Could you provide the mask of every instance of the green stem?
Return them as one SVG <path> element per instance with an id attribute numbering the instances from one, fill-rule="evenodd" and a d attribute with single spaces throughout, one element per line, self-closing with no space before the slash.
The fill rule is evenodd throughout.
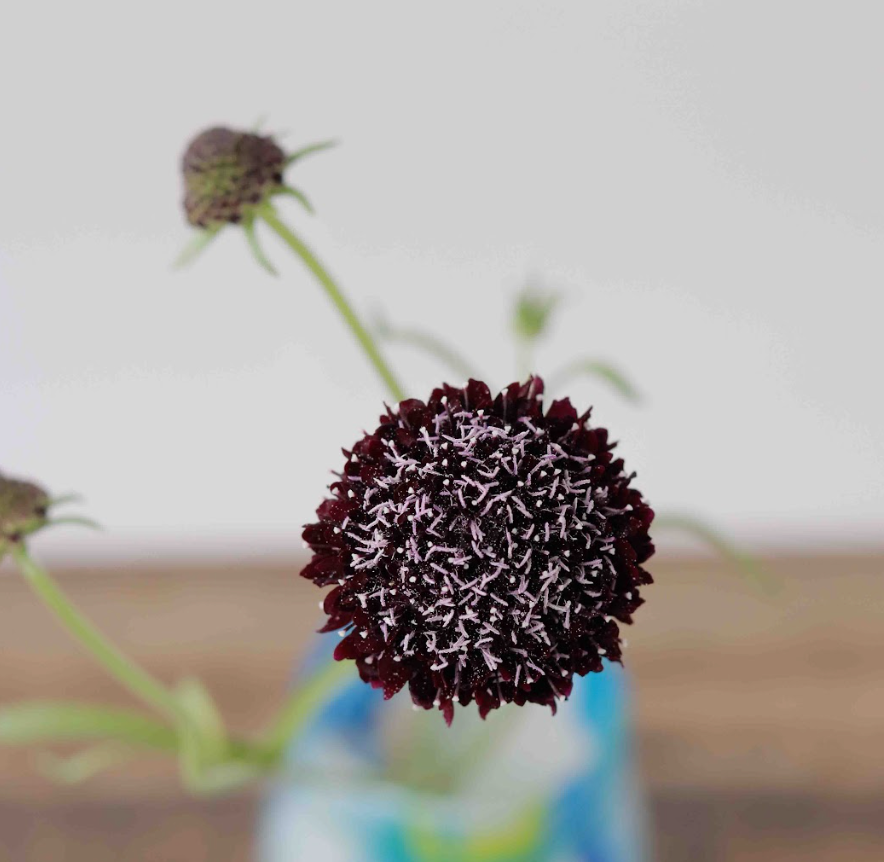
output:
<path id="1" fill-rule="evenodd" d="M 516 356 L 518 373 L 521 379 L 526 379 L 532 374 L 537 372 L 534 366 L 534 358 L 533 343 L 527 338 L 517 336 L 516 341 Z"/>
<path id="2" fill-rule="evenodd" d="M 330 661 L 315 675 L 296 688 L 270 732 L 266 743 L 268 755 L 273 762 L 278 761 L 290 740 L 296 736 L 316 712 L 354 673 L 354 664 L 349 661 Z"/>
<path id="3" fill-rule="evenodd" d="M 318 280 L 362 347 L 394 399 L 399 402 L 405 398 L 404 392 L 397 379 L 383 357 L 372 336 L 360 320 L 336 283 L 311 251 L 278 217 L 275 211 L 268 205 L 260 209 L 260 216 L 299 257 Z"/>
<path id="4" fill-rule="evenodd" d="M 91 624 L 70 602 L 49 574 L 32 559 L 22 544 L 14 546 L 12 553 L 21 573 L 41 600 L 75 639 L 114 677 L 134 694 L 146 703 L 171 717 L 178 717 L 179 709 L 173 695 L 157 680 L 124 655 Z"/>

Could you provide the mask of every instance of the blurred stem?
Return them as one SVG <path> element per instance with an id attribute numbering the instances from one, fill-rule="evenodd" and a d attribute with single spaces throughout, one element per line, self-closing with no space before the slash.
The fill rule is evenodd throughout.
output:
<path id="1" fill-rule="evenodd" d="M 353 673 L 353 663 L 330 661 L 295 691 L 265 738 L 254 741 L 227 737 L 220 719 L 196 680 L 176 694 L 118 650 L 71 603 L 51 576 L 31 558 L 23 544 L 16 544 L 11 553 L 24 579 L 61 624 L 113 677 L 136 696 L 174 721 L 174 727 L 132 711 L 86 705 L 41 702 L 20 704 L 0 710 L 0 743 L 21 744 L 52 740 L 97 739 L 178 753 L 183 759 L 189 751 L 182 741 L 191 733 L 195 767 L 193 789 L 210 790 L 234 786 L 278 769 L 287 746 Z M 83 753 L 83 761 L 74 760 L 71 775 L 88 775 L 115 759 L 108 749 L 99 748 Z M 194 702 L 194 690 L 204 699 Z M 205 755 L 211 755 L 207 764 L 200 762 Z"/>
<path id="2" fill-rule="evenodd" d="M 413 730 L 407 765 L 406 783 L 423 790 L 440 793 L 451 792 L 453 783 L 452 776 L 451 761 L 440 748 L 437 733 L 451 733 L 450 728 L 442 726 L 440 713 L 434 710 L 428 711 L 421 710 L 415 712 L 413 719 Z"/>
<path id="3" fill-rule="evenodd" d="M 453 776 L 452 785 L 455 789 L 459 783 L 463 784 L 474 771 L 481 768 L 481 764 L 487 762 L 487 758 L 505 745 L 514 731 L 517 723 L 522 716 L 521 708 L 514 708 L 510 705 L 494 712 L 493 716 L 489 715 L 483 725 L 483 734 L 477 737 L 449 767 L 449 772 Z"/>
<path id="4" fill-rule="evenodd" d="M 176 700 L 163 684 L 124 655 L 87 620 L 70 602 L 50 575 L 31 558 L 23 544 L 19 544 L 13 547 L 12 555 L 22 575 L 45 605 L 76 640 L 119 682 L 144 702 L 171 717 L 177 717 L 179 711 Z"/>
<path id="5" fill-rule="evenodd" d="M 692 515 L 680 514 L 656 513 L 652 527 L 666 529 L 676 529 L 695 536 L 708 545 L 723 557 L 731 562 L 753 581 L 760 589 L 769 594 L 775 593 L 778 589 L 778 585 L 752 555 L 746 553 L 732 543 L 708 523 Z"/>
<path id="6" fill-rule="evenodd" d="M 280 759 L 290 741 L 298 734 L 317 711 L 354 674 L 355 666 L 351 661 L 331 661 L 326 663 L 320 671 L 296 688 L 268 735 L 266 744 L 267 756 L 274 762 Z"/>
<path id="7" fill-rule="evenodd" d="M 260 216 L 299 257 L 320 283 L 360 344 L 379 375 L 396 401 L 404 400 L 405 394 L 396 377 L 383 357 L 372 336 L 360 320 L 334 280 L 308 247 L 280 220 L 272 207 L 268 205 L 260 209 Z"/>
<path id="8" fill-rule="evenodd" d="M 520 336 L 516 336 L 516 351 L 517 367 L 520 379 L 526 379 L 533 373 L 535 373 L 534 364 L 533 340 Z"/>
<path id="9" fill-rule="evenodd" d="M 417 328 L 395 327 L 382 318 L 377 325 L 377 330 L 380 337 L 388 341 L 411 345 L 419 348 L 438 359 L 461 377 L 464 382 L 471 378 L 483 379 L 472 366 L 458 351 L 430 333 Z"/>

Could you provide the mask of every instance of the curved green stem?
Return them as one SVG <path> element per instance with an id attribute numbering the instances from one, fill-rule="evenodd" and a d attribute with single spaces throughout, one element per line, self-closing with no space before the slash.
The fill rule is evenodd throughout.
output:
<path id="1" fill-rule="evenodd" d="M 12 555 L 21 573 L 41 600 L 75 639 L 117 680 L 143 701 L 166 715 L 177 718 L 179 709 L 175 698 L 164 685 L 124 655 L 87 620 L 70 602 L 49 574 L 32 559 L 23 545 L 13 546 Z"/>
<path id="2" fill-rule="evenodd" d="M 532 340 L 517 335 L 516 340 L 516 353 L 517 369 L 520 379 L 526 379 L 532 374 L 537 372 L 534 366 L 534 353 Z"/>
<path id="3" fill-rule="evenodd" d="M 172 727 L 133 711 L 69 703 L 25 703 L 0 710 L 0 744 L 20 744 L 52 740 L 96 739 L 175 752 L 180 756 L 187 785 L 198 792 L 223 790 L 279 769 L 289 741 L 296 736 L 317 712 L 354 672 L 352 663 L 330 661 L 295 690 L 265 737 L 254 741 L 228 737 L 213 702 L 197 680 L 186 681 L 175 693 L 123 654 L 74 607 L 51 576 L 33 560 L 22 543 L 12 547 L 12 555 L 23 576 L 41 600 L 71 635 L 118 681 L 140 699 L 172 719 Z M 86 765 L 94 766 L 92 755 L 87 752 Z M 103 754 L 97 754 L 95 763 L 104 764 Z"/>
<path id="4" fill-rule="evenodd" d="M 321 670 L 296 688 L 268 735 L 266 743 L 268 757 L 273 761 L 278 761 L 290 740 L 294 738 L 316 712 L 355 672 L 355 665 L 349 661 L 329 661 Z"/>
<path id="5" fill-rule="evenodd" d="M 756 560 L 753 556 L 740 549 L 704 520 L 692 515 L 680 513 L 658 513 L 654 516 L 653 529 L 675 529 L 693 535 L 703 541 L 724 558 L 728 560 L 752 580 L 762 591 L 772 594 L 778 591 L 779 585 Z"/>
<path id="6" fill-rule="evenodd" d="M 321 284 L 331 300 L 342 316 L 395 400 L 400 401 L 406 397 L 397 379 L 383 357 L 372 336 L 360 320 L 334 280 L 312 252 L 278 217 L 273 208 L 268 205 L 261 208 L 259 215 L 300 258 Z"/>

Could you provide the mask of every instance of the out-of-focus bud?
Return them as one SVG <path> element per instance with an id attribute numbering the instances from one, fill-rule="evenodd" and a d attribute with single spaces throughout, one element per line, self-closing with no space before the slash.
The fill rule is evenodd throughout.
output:
<path id="1" fill-rule="evenodd" d="M 51 501 L 47 493 L 38 485 L 20 480 L 8 478 L 0 474 L 0 561 L 4 557 L 11 545 L 46 525 L 48 512 Z"/>
<path id="2" fill-rule="evenodd" d="M 559 304 L 561 298 L 558 293 L 529 286 L 523 289 L 516 299 L 513 316 L 513 327 L 516 334 L 521 338 L 528 341 L 534 340 L 544 333 L 548 325 L 553 312 Z"/>
<path id="3" fill-rule="evenodd" d="M 308 155 L 324 150 L 334 145 L 335 141 L 325 141 L 308 145 L 287 154 L 272 137 L 220 127 L 204 130 L 189 143 L 182 160 L 184 188 L 184 209 L 187 220 L 198 229 L 176 262 L 176 266 L 183 266 L 198 256 L 226 225 L 241 225 L 256 260 L 268 271 L 275 274 L 275 270 L 258 243 L 254 224 L 263 216 L 265 220 L 273 213 L 272 198 L 281 195 L 293 196 L 309 213 L 314 210 L 302 191 L 284 182 L 284 170 Z"/>
<path id="4" fill-rule="evenodd" d="M 182 165 L 185 190 L 184 208 L 188 221 L 196 227 L 207 228 L 228 223 L 241 223 L 250 211 L 282 188 L 286 157 L 284 152 L 271 138 L 221 127 L 207 129 L 192 140 L 184 155 Z"/>

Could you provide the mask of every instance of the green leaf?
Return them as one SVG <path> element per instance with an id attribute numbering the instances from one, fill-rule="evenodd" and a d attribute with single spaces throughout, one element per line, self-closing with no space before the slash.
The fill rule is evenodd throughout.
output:
<path id="1" fill-rule="evenodd" d="M 47 505 L 50 508 L 60 505 L 64 505 L 70 503 L 83 502 L 83 498 L 81 495 L 74 493 L 69 493 L 54 497 L 49 498 Z"/>
<path id="2" fill-rule="evenodd" d="M 282 186 L 273 193 L 276 195 L 286 195 L 294 198 L 302 204 L 306 211 L 312 215 L 316 213 L 311 203 L 304 193 L 294 187 L 286 186 Z"/>
<path id="3" fill-rule="evenodd" d="M 25 702 L 0 708 L 0 745 L 27 745 L 36 743 L 73 741 L 94 739 L 111 740 L 167 751 L 177 751 L 177 736 L 174 729 L 142 713 L 130 710 L 60 702 Z"/>
<path id="4" fill-rule="evenodd" d="M 192 263 L 208 246 L 212 242 L 222 229 L 224 225 L 218 225 L 213 227 L 202 229 L 197 229 L 193 237 L 180 254 L 173 264 L 173 268 L 177 269 L 182 268 Z"/>
<path id="5" fill-rule="evenodd" d="M 228 760 L 230 752 L 226 730 L 220 712 L 208 691 L 198 679 L 184 679 L 176 688 L 176 698 L 180 708 L 179 734 L 182 776 L 186 786 L 198 791 L 202 786 L 208 771 Z"/>
<path id="6" fill-rule="evenodd" d="M 760 589 L 769 594 L 778 593 L 780 585 L 753 556 L 743 551 L 707 522 L 693 515 L 657 513 L 653 522 L 653 528 L 678 530 L 689 534 L 701 540 L 724 558 L 728 560 Z"/>
<path id="7" fill-rule="evenodd" d="M 187 678 L 177 685 L 176 696 L 182 713 L 191 727 L 195 729 L 199 738 L 202 755 L 206 762 L 221 762 L 228 754 L 228 738 L 223 719 L 213 698 L 200 680 L 193 678 Z"/>
<path id="8" fill-rule="evenodd" d="M 255 225 L 256 221 L 254 217 L 250 217 L 243 222 L 243 226 L 248 245 L 258 263 L 271 274 L 275 276 L 278 274 L 276 270 L 269 260 L 258 242 Z"/>
<path id="9" fill-rule="evenodd" d="M 334 147 L 338 145 L 338 141 L 334 140 L 327 140 L 321 142 L 310 144 L 288 155 L 285 160 L 285 165 L 288 166 L 300 160 L 309 155 Z"/>
<path id="10" fill-rule="evenodd" d="M 633 384 L 625 375 L 612 365 L 603 361 L 587 359 L 581 359 L 573 362 L 551 376 L 549 383 L 550 389 L 560 389 L 567 382 L 578 376 L 594 376 L 602 379 L 609 384 L 625 398 L 635 403 L 641 401 L 640 396 Z"/>
<path id="11" fill-rule="evenodd" d="M 63 525 L 71 525 L 82 526 L 96 530 L 102 530 L 103 528 L 99 523 L 92 519 L 80 516 L 66 516 L 58 518 L 50 518 L 44 523 L 47 527 Z"/>
<path id="12" fill-rule="evenodd" d="M 41 752 L 37 761 L 37 767 L 48 779 L 58 784 L 73 785 L 82 783 L 109 769 L 132 760 L 139 753 L 135 749 L 123 747 L 116 743 L 105 743 L 87 749 L 69 757 L 60 757 L 49 752 Z"/>

